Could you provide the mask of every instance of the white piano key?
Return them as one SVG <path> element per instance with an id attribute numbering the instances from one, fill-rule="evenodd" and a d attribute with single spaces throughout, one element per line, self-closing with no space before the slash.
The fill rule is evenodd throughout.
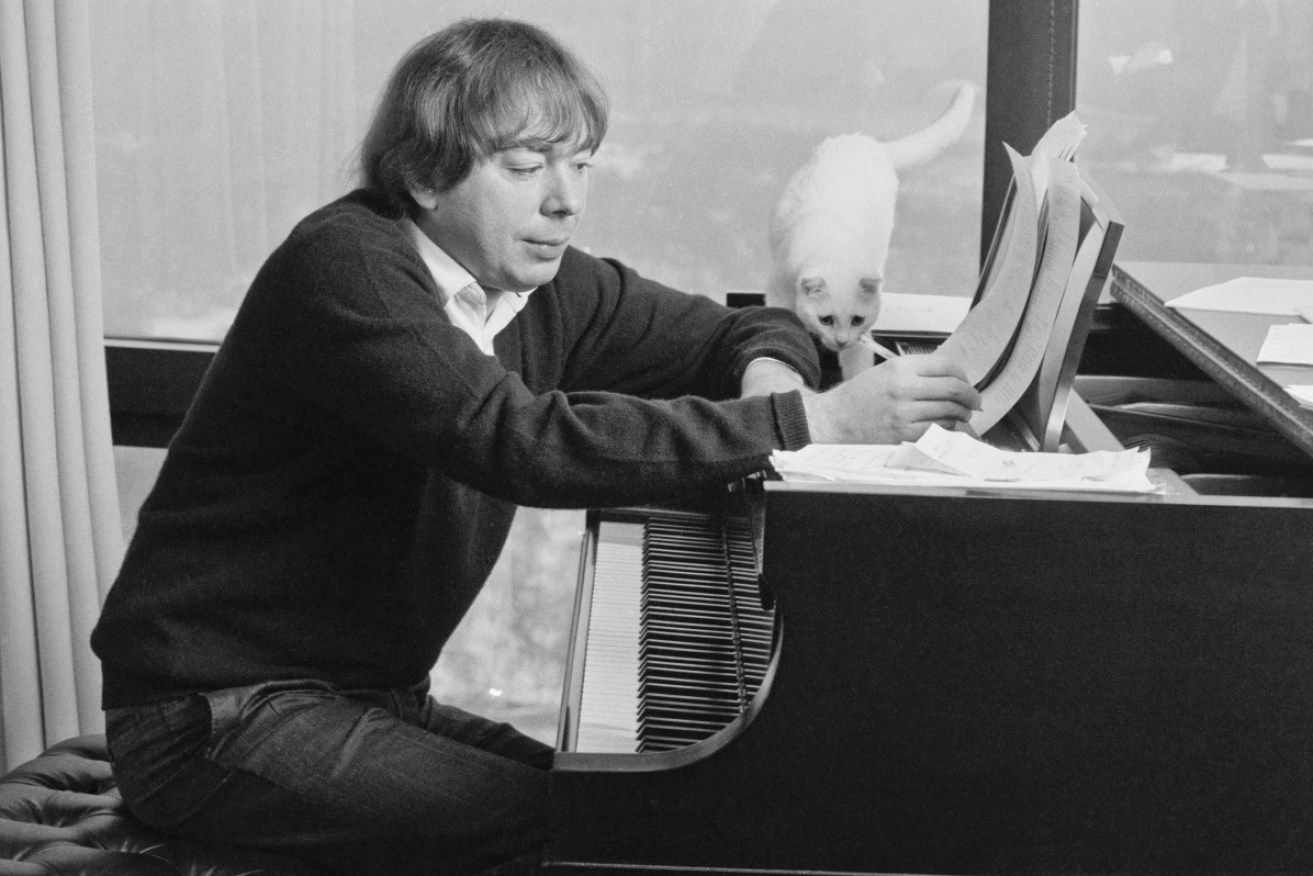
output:
<path id="1" fill-rule="evenodd" d="M 599 525 L 593 589 L 582 683 L 576 748 L 580 751 L 603 752 L 633 752 L 637 749 L 639 656 L 638 652 L 643 524 L 602 520 Z"/>

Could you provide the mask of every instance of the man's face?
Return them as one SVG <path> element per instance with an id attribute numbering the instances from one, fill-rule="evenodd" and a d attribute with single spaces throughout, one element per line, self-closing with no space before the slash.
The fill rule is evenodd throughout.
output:
<path id="1" fill-rule="evenodd" d="M 575 230 L 586 203 L 589 152 L 570 144 L 558 144 L 546 148 L 515 146 L 477 160 L 469 175 L 453 188 L 441 193 L 411 191 L 421 210 L 415 222 L 442 249 L 470 272 L 486 291 L 526 291 L 550 281 L 558 271 L 562 255 Z"/>

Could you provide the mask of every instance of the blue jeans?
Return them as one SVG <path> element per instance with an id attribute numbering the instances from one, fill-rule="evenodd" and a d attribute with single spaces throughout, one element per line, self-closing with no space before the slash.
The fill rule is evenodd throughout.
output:
<path id="1" fill-rule="evenodd" d="M 322 681 L 272 682 L 181 697 L 138 707 L 107 710 L 106 733 L 116 777 L 128 809 L 143 822 L 174 836 L 245 845 L 297 857 L 327 871 L 356 874 L 433 874 L 536 871 L 545 839 L 547 784 L 553 749 L 509 727 L 435 702 L 424 685 L 413 690 L 342 691 Z"/>

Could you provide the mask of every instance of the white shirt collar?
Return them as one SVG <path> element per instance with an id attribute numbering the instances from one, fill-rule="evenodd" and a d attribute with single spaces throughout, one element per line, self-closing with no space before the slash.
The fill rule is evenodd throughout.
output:
<path id="1" fill-rule="evenodd" d="M 505 293 L 499 296 L 490 313 L 483 305 L 483 293 L 476 296 L 457 295 L 466 287 L 477 283 L 473 276 L 424 233 L 412 219 L 405 217 L 399 222 L 418 252 L 437 286 L 444 308 L 454 324 L 467 332 L 485 354 L 493 355 L 492 341 L 496 334 L 508 325 L 526 304 L 532 291 Z"/>

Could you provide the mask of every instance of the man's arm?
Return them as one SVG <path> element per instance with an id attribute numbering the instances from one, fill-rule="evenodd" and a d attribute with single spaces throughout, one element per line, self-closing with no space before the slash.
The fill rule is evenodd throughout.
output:
<path id="1" fill-rule="evenodd" d="M 814 386 L 821 376 L 814 344 L 792 312 L 769 308 L 729 309 L 702 295 L 680 292 L 647 279 L 618 262 L 597 259 L 570 250 L 552 289 L 561 305 L 564 328 L 569 336 L 570 366 L 561 383 L 566 389 L 600 389 L 651 398 L 671 398 L 691 394 L 713 399 L 729 399 L 742 394 L 746 370 L 755 359 L 771 358 L 790 366 Z"/>
<path id="2" fill-rule="evenodd" d="M 750 362 L 742 375 L 741 382 L 740 397 L 746 397 L 799 390 L 806 394 L 812 392 L 799 372 L 790 366 L 775 358 L 761 357 Z"/>

